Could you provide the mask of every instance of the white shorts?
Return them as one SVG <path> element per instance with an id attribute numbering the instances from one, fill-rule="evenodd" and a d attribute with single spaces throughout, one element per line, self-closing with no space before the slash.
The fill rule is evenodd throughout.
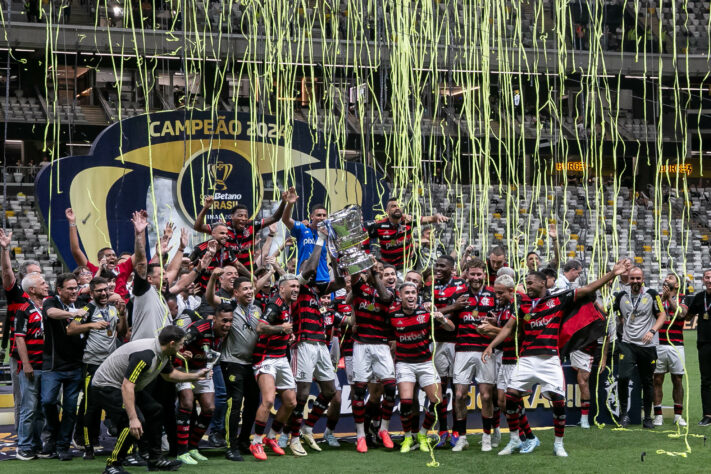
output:
<path id="1" fill-rule="evenodd" d="M 509 386 L 511 379 L 512 374 L 516 364 L 502 364 L 498 368 L 496 385 L 498 390 L 506 390 Z"/>
<path id="2" fill-rule="evenodd" d="M 571 352 L 569 357 L 572 368 L 585 371 L 589 373 L 592 372 L 593 356 L 579 350 Z"/>
<path id="3" fill-rule="evenodd" d="M 511 375 L 511 380 L 509 384 L 509 388 L 522 392 L 530 392 L 534 384 L 541 384 L 541 392 L 544 396 L 548 391 L 565 397 L 565 380 L 562 367 L 558 356 L 528 356 L 526 357 L 520 357 Z"/>
<path id="4" fill-rule="evenodd" d="M 434 356 L 435 367 L 439 376 L 444 378 L 445 377 L 451 378 L 454 372 L 455 348 L 455 343 L 449 342 L 437 342 L 436 349 Z"/>
<path id="5" fill-rule="evenodd" d="M 353 382 L 360 382 L 382 381 L 388 379 L 395 379 L 394 367 L 389 346 L 386 344 L 363 344 L 359 342 L 354 342 L 353 349 Z"/>
<path id="6" fill-rule="evenodd" d="M 666 345 L 659 345 L 657 348 L 657 358 L 655 372 L 660 374 L 669 373 L 676 375 L 682 375 L 686 372 L 684 370 L 685 356 L 684 347 L 681 345 L 674 346 Z"/>
<path id="7" fill-rule="evenodd" d="M 397 383 L 406 382 L 416 383 L 422 388 L 441 382 L 431 361 L 417 363 L 397 362 L 395 368 Z"/>
<path id="8" fill-rule="evenodd" d="M 482 384 L 495 384 L 497 374 L 495 357 L 490 357 L 485 363 L 482 359 L 482 352 L 474 351 L 468 351 L 464 352 L 456 352 L 454 364 L 454 385 L 470 385 L 475 377 L 477 383 Z"/>
<path id="9" fill-rule="evenodd" d="M 296 382 L 306 382 L 310 383 L 314 380 L 321 382 L 333 380 L 335 377 L 335 371 L 333 366 L 328 348 L 325 344 L 319 343 L 301 342 L 292 346 L 291 351 L 291 366 Z"/>
<path id="10" fill-rule="evenodd" d="M 277 390 L 286 390 L 291 389 L 295 391 L 296 387 L 292 371 L 288 361 L 286 357 L 281 357 L 279 358 L 268 358 L 258 364 L 253 366 L 255 377 L 264 374 L 272 376 L 275 381 L 275 386 Z"/>
<path id="11" fill-rule="evenodd" d="M 194 394 L 211 393 L 215 393 L 213 378 L 199 380 L 192 382 L 182 382 L 176 384 L 176 390 L 179 392 L 185 390 L 192 390 Z"/>

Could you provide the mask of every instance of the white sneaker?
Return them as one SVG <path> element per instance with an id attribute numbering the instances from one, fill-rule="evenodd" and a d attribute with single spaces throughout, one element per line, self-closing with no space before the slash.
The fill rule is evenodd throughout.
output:
<path id="1" fill-rule="evenodd" d="M 332 447 L 340 447 L 340 443 L 339 442 L 332 432 L 328 429 L 326 429 L 324 433 L 324 438 L 329 446 Z"/>
<path id="2" fill-rule="evenodd" d="M 313 436 L 313 435 L 314 434 L 303 429 L 301 431 L 302 436 L 306 442 L 309 447 L 315 451 L 321 452 L 322 450 L 318 445 Z"/>
<path id="3" fill-rule="evenodd" d="M 469 447 L 469 444 L 465 435 L 460 435 L 455 445 L 452 449 L 453 452 L 460 452 Z"/>
<path id="4" fill-rule="evenodd" d="M 663 424 L 663 415 L 657 415 L 654 417 L 653 424 L 655 426 L 662 426 Z"/>
<path id="5" fill-rule="evenodd" d="M 521 445 L 521 441 L 518 437 L 518 433 L 508 443 L 503 450 L 499 451 L 498 455 L 511 455 L 515 451 L 520 449 Z"/>
<path id="6" fill-rule="evenodd" d="M 687 422 L 685 421 L 681 415 L 675 415 L 674 422 L 676 424 L 683 427 L 683 426 L 687 426 Z"/>
<path id="7" fill-rule="evenodd" d="M 486 452 L 488 452 L 492 450 L 491 439 L 491 434 L 483 434 L 482 439 L 481 447 L 481 451 Z"/>
<path id="8" fill-rule="evenodd" d="M 495 448 L 499 446 L 501 441 L 501 433 L 500 428 L 495 428 L 493 434 L 492 432 L 491 440 L 491 444 L 492 448 Z"/>
<path id="9" fill-rule="evenodd" d="M 583 417 L 581 417 L 580 424 L 581 428 L 584 429 L 590 429 L 590 426 L 587 415 Z"/>
<path id="10" fill-rule="evenodd" d="M 307 452 L 304 449 L 301 443 L 299 438 L 293 438 L 289 444 L 289 447 L 292 453 L 296 456 L 307 456 Z"/>
<path id="11" fill-rule="evenodd" d="M 568 455 L 564 448 L 563 444 L 562 443 L 558 444 L 554 443 L 553 452 L 554 450 L 554 455 L 561 457 L 568 457 Z"/>

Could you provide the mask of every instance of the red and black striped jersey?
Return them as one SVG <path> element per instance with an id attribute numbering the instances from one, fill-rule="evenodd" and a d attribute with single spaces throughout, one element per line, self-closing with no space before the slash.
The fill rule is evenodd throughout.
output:
<path id="1" fill-rule="evenodd" d="M 577 289 L 556 295 L 547 295 L 543 298 L 531 299 L 527 297 L 522 297 L 518 308 L 519 316 L 519 321 L 523 321 L 523 340 L 521 346 L 521 357 L 541 355 L 559 355 L 558 347 L 560 328 L 564 312 L 571 307 L 575 300 Z"/>
<path id="2" fill-rule="evenodd" d="M 342 356 L 351 356 L 353 352 L 353 333 L 351 325 L 347 325 L 339 336 L 340 340 L 340 348 Z M 334 298 L 333 304 L 335 311 L 341 314 L 344 318 L 348 318 L 353 314 L 353 309 L 351 305 L 346 304 L 346 297 L 344 296 Z"/>
<path id="3" fill-rule="evenodd" d="M 9 289 L 5 288 L 7 303 L 6 319 L 2 329 L 5 331 L 9 331 L 9 344 L 12 349 L 14 346 L 14 331 L 15 327 L 14 324 L 16 311 L 28 303 L 30 303 L 29 296 L 21 288 L 18 281 L 16 280 L 14 285 Z"/>
<path id="4" fill-rule="evenodd" d="M 254 297 L 254 304 L 264 313 L 266 307 L 270 300 L 276 297 L 278 292 L 278 285 L 269 285 L 269 284 L 257 292 Z"/>
<path id="5" fill-rule="evenodd" d="M 389 321 L 390 325 L 394 333 L 396 345 L 395 356 L 397 362 L 416 363 L 429 361 L 432 359 L 431 342 L 431 313 L 422 306 L 418 306 L 412 313 L 408 314 L 402 308 L 401 303 L 392 306 Z"/>
<path id="6" fill-rule="evenodd" d="M 412 225 L 404 223 L 393 224 L 387 217 L 383 219 L 369 223 L 367 227 L 369 238 L 378 242 L 381 250 L 381 259 L 385 263 L 394 265 L 397 269 L 402 269 L 405 261 L 411 257 L 412 249 Z"/>
<path id="7" fill-rule="evenodd" d="M 466 283 L 463 279 L 454 276 L 445 282 L 433 282 L 434 305 L 439 310 L 454 303 L 460 297 L 468 294 L 468 287 Z M 436 341 L 441 342 L 456 342 L 457 331 L 447 331 L 441 328 L 436 328 L 434 336 Z M 456 324 L 459 315 L 451 313 L 446 316 Z"/>
<path id="8" fill-rule="evenodd" d="M 245 227 L 241 230 L 236 229 L 231 221 L 226 223 L 228 230 L 228 245 L 236 250 L 237 260 L 248 269 L 251 269 L 251 264 L 256 235 L 263 227 L 264 220 L 257 221 L 249 221 Z M 208 225 L 209 232 L 212 232 L 212 226 Z"/>
<path id="9" fill-rule="evenodd" d="M 515 334 L 513 334 L 504 340 L 497 348 L 503 352 L 502 359 L 502 364 L 515 364 L 517 361 L 516 347 Z M 496 326 L 503 328 L 513 316 L 513 310 L 512 305 L 509 305 L 504 308 L 498 308 L 492 311 L 492 314 L 496 320 Z M 520 347 L 521 341 L 517 341 Z"/>
<path id="10" fill-rule="evenodd" d="M 286 357 L 289 338 L 290 334 L 260 334 L 256 343 L 253 355 L 253 362 L 257 364 L 268 358 L 277 358 Z M 267 324 L 276 326 L 284 323 L 291 322 L 291 305 L 278 297 L 267 305 L 265 312 L 261 320 Z"/>
<path id="11" fill-rule="evenodd" d="M 18 367 L 21 368 L 22 364 L 17 348 L 17 338 L 23 338 L 26 345 L 28 355 L 28 359 L 34 370 L 41 370 L 43 365 L 44 341 L 44 329 L 42 312 L 36 308 L 32 302 L 28 301 L 18 307 L 15 311 L 15 339 L 13 340 L 12 355 L 18 363 Z"/>
<path id="12" fill-rule="evenodd" d="M 301 342 L 306 341 L 324 343 L 326 342 L 326 328 L 323 314 L 320 310 L 319 298 L 314 289 L 308 286 L 301 284 L 293 316 L 294 332 L 296 338 L 296 342 Z"/>
<path id="13" fill-rule="evenodd" d="M 341 313 L 338 310 L 332 303 L 327 306 L 319 308 L 323 315 L 327 342 L 330 342 L 333 337 L 337 337 L 340 338 L 341 334 L 341 325 L 345 316 Z"/>
<path id="14" fill-rule="evenodd" d="M 487 318 L 493 316 L 491 313 L 496 306 L 496 296 L 492 288 L 488 287 L 482 287 L 476 295 L 469 291 L 467 306 L 456 315 L 452 317 L 457 327 L 456 332 L 456 345 L 455 350 L 459 352 L 474 351 L 483 352 L 491 341 L 492 339 L 477 332 L 477 327 L 482 323 L 486 322 Z"/>
<path id="15" fill-rule="evenodd" d="M 237 259 L 237 250 L 233 247 L 225 246 L 218 250 L 209 264 L 207 268 L 202 270 L 196 279 L 196 283 L 200 285 L 202 294 L 205 291 L 211 275 L 215 268 L 221 268 L 228 265 L 232 265 Z M 207 253 L 209 240 L 201 243 L 196 246 L 190 256 L 190 261 L 195 264 Z"/>
<path id="16" fill-rule="evenodd" d="M 219 352 L 222 338 L 215 336 L 213 329 L 213 320 L 201 319 L 190 324 L 186 329 L 185 343 L 181 352 L 191 352 L 192 357 L 186 358 L 188 371 L 200 370 L 206 367 L 208 361 L 205 347 Z M 180 358 L 176 356 L 173 361 L 173 366 L 177 368 L 185 367 L 186 363 Z"/>
<path id="17" fill-rule="evenodd" d="M 353 298 L 352 304 L 355 314 L 356 324 L 356 328 L 354 332 L 354 340 L 364 344 L 386 344 L 391 334 L 388 320 L 389 304 L 381 303 L 376 289 L 363 281 L 361 280 L 354 284 L 352 288 Z"/>
<path id="18" fill-rule="evenodd" d="M 684 345 L 684 338 L 683 334 L 685 321 L 681 314 L 681 307 L 687 308 L 684 302 L 685 300 L 685 296 L 680 294 L 678 297 L 680 311 L 675 320 L 674 318 L 674 314 L 669 312 L 669 302 L 664 300 L 663 305 L 667 319 L 660 329 L 659 332 L 659 345 Z"/>

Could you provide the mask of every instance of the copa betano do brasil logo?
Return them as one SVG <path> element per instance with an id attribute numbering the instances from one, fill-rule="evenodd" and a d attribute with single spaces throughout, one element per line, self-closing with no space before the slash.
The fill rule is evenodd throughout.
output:
<path id="1" fill-rule="evenodd" d="M 300 197 L 295 209 L 295 218 L 308 218 L 307 208 L 314 203 L 325 203 L 331 212 L 344 208 L 349 204 L 360 204 L 366 219 L 373 218 L 373 209 L 382 209 L 382 199 L 389 194 L 382 177 L 373 169 L 360 163 L 342 161 L 334 144 L 326 145 L 323 134 L 302 122 L 292 122 L 290 131 L 273 116 L 254 117 L 247 113 L 196 111 L 167 111 L 128 118 L 107 127 L 95 140 L 88 155 L 65 157 L 54 161 L 37 175 L 35 186 L 38 205 L 57 251 L 69 268 L 76 266 L 70 250 L 65 208 L 74 208 L 81 245 L 92 262 L 98 250 L 110 246 L 118 251 L 133 251 L 134 237 L 130 216 L 134 210 L 170 208 L 174 219 L 182 220 L 183 227 L 191 227 L 203 204 L 204 196 L 213 195 L 215 200 L 206 222 L 228 221 L 235 207 L 243 203 L 255 217 L 265 200 L 279 200 L 279 186 L 293 183 Z M 291 137 L 288 146 L 285 137 L 288 131 Z"/>

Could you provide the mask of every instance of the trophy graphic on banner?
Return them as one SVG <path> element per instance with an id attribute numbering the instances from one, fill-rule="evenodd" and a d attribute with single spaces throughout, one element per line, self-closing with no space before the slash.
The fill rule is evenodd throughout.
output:
<path id="1" fill-rule="evenodd" d="M 373 262 L 370 256 L 362 249 L 361 244 L 368 236 L 362 225 L 362 215 L 359 205 L 351 205 L 332 214 L 328 218 L 319 224 L 319 228 L 325 228 L 328 235 L 328 249 L 332 256 L 338 260 L 338 267 L 342 272 L 352 275 L 365 271 L 373 266 Z"/>
<path id="2" fill-rule="evenodd" d="M 215 182 L 215 190 L 226 190 L 227 188 L 225 181 L 230 175 L 233 169 L 233 165 L 228 163 L 224 163 L 218 160 L 215 164 L 209 165 L 209 172 Z"/>

